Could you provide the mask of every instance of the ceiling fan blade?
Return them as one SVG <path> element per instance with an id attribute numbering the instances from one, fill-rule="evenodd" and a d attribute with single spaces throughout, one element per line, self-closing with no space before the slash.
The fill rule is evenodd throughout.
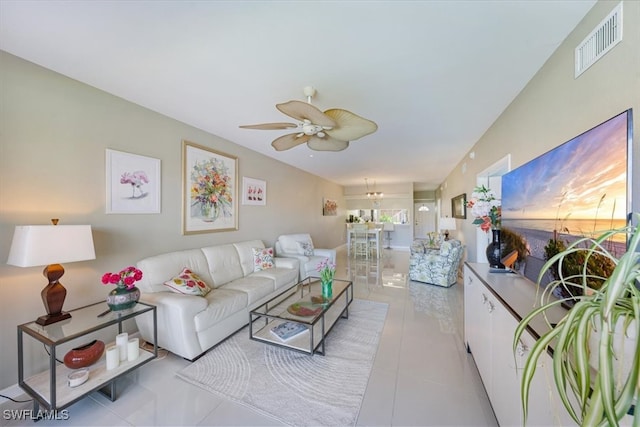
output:
<path id="1" fill-rule="evenodd" d="M 279 122 L 281 123 L 269 123 L 250 125 L 242 125 L 238 128 L 249 129 L 272 130 L 286 129 L 291 128 L 295 128 L 299 126 L 297 124 L 291 123 Z"/>
<path id="2" fill-rule="evenodd" d="M 335 128 L 326 130 L 326 133 L 330 135 L 334 139 L 346 141 L 353 141 L 376 131 L 378 127 L 376 123 L 367 119 L 361 117 L 349 111 L 342 109 L 331 109 L 324 112 L 324 114 L 334 119 L 337 124 Z"/>
<path id="3" fill-rule="evenodd" d="M 301 136 L 297 136 L 301 134 L 296 133 L 292 133 L 280 137 L 276 139 L 272 142 L 272 146 L 278 151 L 282 151 L 290 149 L 306 142 L 312 137 L 312 136 L 303 134 Z"/>
<path id="4" fill-rule="evenodd" d="M 332 127 L 336 126 L 336 122 L 331 118 L 311 104 L 299 101 L 293 100 L 285 103 L 277 104 L 276 108 L 283 113 L 291 117 L 301 121 L 308 120 L 313 124 L 325 127 Z"/>
<path id="5" fill-rule="evenodd" d="M 318 151 L 341 151 L 345 149 L 349 146 L 349 141 L 345 141 L 339 140 L 326 136 L 322 138 L 313 135 L 307 144 L 309 148 Z"/>

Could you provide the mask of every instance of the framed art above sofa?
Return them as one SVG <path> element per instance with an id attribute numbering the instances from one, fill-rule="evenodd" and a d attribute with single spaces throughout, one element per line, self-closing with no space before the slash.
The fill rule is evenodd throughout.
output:
<path id="1" fill-rule="evenodd" d="M 237 157 L 233 156 L 187 141 L 183 141 L 183 204 L 182 208 L 183 224 L 183 234 L 190 234 L 238 230 L 238 196 Z"/>

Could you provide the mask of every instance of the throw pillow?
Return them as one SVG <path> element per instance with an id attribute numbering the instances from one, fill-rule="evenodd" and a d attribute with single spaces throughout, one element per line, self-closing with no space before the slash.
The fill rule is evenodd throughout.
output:
<path id="1" fill-rule="evenodd" d="M 310 242 L 297 242 L 298 248 L 298 253 L 305 256 L 313 256 L 314 254 L 314 248 L 312 243 Z"/>
<path id="2" fill-rule="evenodd" d="M 197 275 L 185 267 L 179 275 L 165 282 L 164 285 L 168 287 L 174 292 L 184 294 L 191 295 L 204 296 L 208 294 L 211 290 L 208 284 Z"/>
<path id="3" fill-rule="evenodd" d="M 253 248 L 254 262 L 254 272 L 255 272 L 275 267 L 274 266 L 274 252 L 273 248 L 269 247 L 270 248 Z"/>

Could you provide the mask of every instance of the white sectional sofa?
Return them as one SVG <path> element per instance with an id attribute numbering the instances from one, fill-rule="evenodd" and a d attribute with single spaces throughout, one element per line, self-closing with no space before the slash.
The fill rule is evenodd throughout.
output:
<path id="1" fill-rule="evenodd" d="M 299 269 L 298 260 L 289 258 L 274 258 L 274 267 L 254 272 L 254 248 L 264 248 L 263 242 L 258 240 L 172 252 L 146 258 L 138 262 L 137 266 L 143 273 L 143 279 L 135 284 L 141 291 L 140 301 L 157 306 L 158 346 L 191 361 L 244 326 L 249 323 L 249 311 L 298 283 Z M 213 289 L 205 296 L 187 295 L 175 292 L 163 284 L 179 274 L 185 267 L 195 273 Z M 142 338 L 153 343 L 153 321 L 151 316 L 137 316 L 136 321 Z"/>

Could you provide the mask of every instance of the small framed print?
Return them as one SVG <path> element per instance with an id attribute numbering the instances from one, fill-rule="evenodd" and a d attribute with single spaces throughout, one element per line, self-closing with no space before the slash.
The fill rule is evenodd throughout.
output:
<path id="1" fill-rule="evenodd" d="M 323 198 L 323 216 L 336 216 L 337 214 L 337 210 L 338 206 L 336 201 L 334 200 L 325 198 L 324 200 Z"/>
<path id="2" fill-rule="evenodd" d="M 460 219 L 466 219 L 466 192 L 455 197 L 451 199 L 452 211 L 452 217 Z"/>
<path id="3" fill-rule="evenodd" d="M 161 213 L 161 163 L 160 159 L 108 149 L 106 149 L 106 214 L 150 214 Z"/>
<path id="4" fill-rule="evenodd" d="M 237 175 L 238 165 L 237 157 L 222 153 L 215 150 L 183 140 L 183 234 L 190 234 L 237 230 L 238 228 Z"/>
<path id="5" fill-rule="evenodd" d="M 266 181 L 261 180 L 247 177 L 243 177 L 242 204 L 245 205 L 257 205 L 262 206 L 266 205 Z"/>

